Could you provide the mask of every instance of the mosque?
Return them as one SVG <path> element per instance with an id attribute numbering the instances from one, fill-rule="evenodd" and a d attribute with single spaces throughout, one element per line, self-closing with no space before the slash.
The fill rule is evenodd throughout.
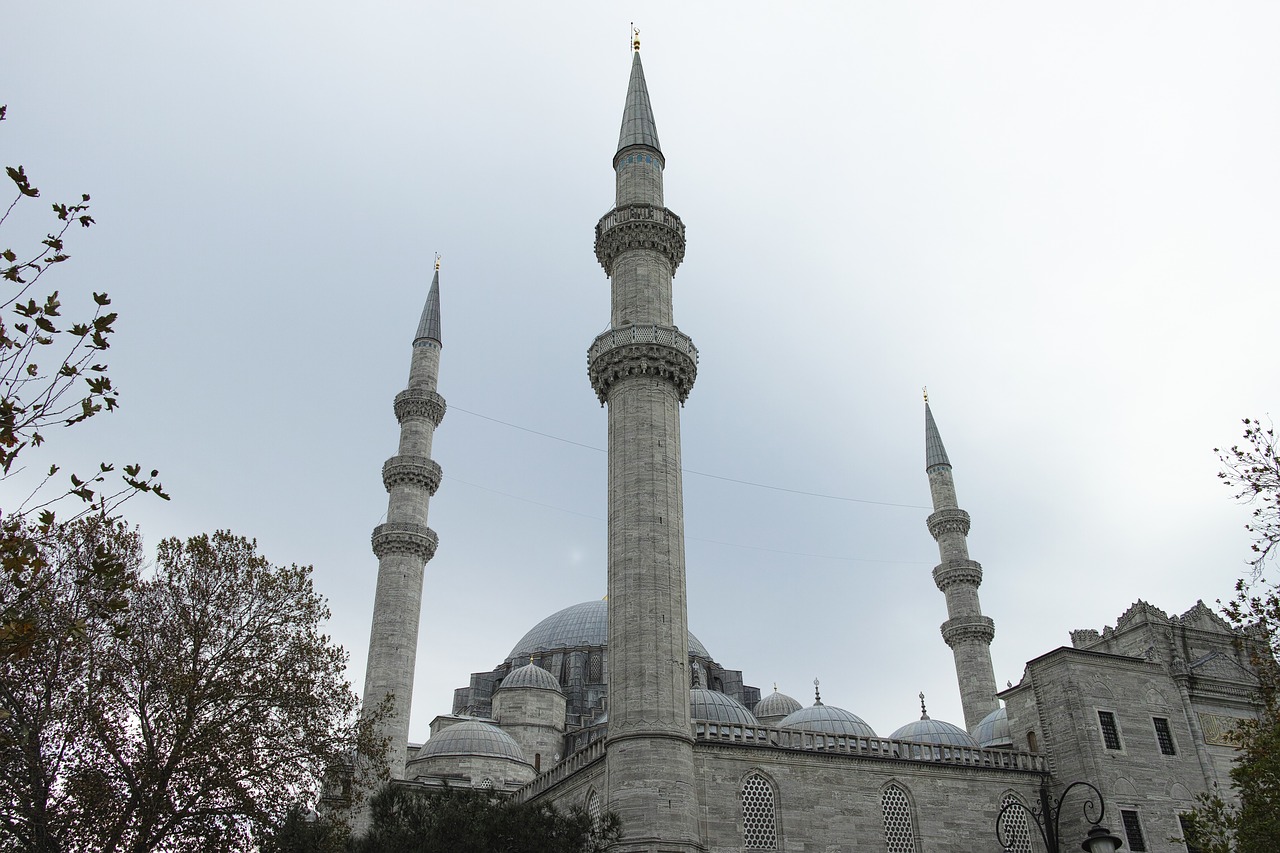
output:
<path id="1" fill-rule="evenodd" d="M 410 744 L 408 726 L 424 570 L 438 543 L 426 517 L 442 471 L 430 457 L 432 438 L 447 409 L 435 386 L 442 352 L 439 265 L 413 343 L 409 381 L 393 404 L 402 431 L 398 453 L 383 465 L 389 513 L 371 536 L 379 567 L 365 689 L 366 704 L 390 695 L 394 711 L 383 725 L 392 746 L 389 769 L 396 784 L 471 786 L 526 800 L 583 805 L 593 816 L 616 811 L 625 835 L 614 850 L 672 853 L 739 851 L 885 851 L 899 853 L 1044 850 L 1036 818 L 1060 802 L 1062 849 L 1114 850 L 1186 851 L 1178 837 L 1197 793 L 1228 785 L 1235 753 L 1228 732 L 1235 721 L 1252 715 L 1253 670 L 1234 630 L 1201 602 L 1180 615 L 1137 601 L 1109 627 L 1072 631 L 1072 644 L 1032 657 L 1017 684 L 998 690 L 989 653 L 995 622 L 980 609 L 981 565 L 968 554 L 969 515 L 958 504 L 953 468 L 926 398 L 923 457 L 934 510 L 925 521 L 941 555 L 933 576 L 947 607 L 941 636 L 953 651 L 965 720 L 954 724 L 922 715 L 890 733 L 877 733 L 854 712 L 822 702 L 818 683 L 810 706 L 774 690 L 764 694 L 699 641 L 687 626 L 679 413 L 697 378 L 698 350 L 674 320 L 670 285 L 685 251 L 684 224 L 664 203 L 665 164 L 636 41 L 617 151 L 615 205 L 596 225 L 595 251 L 613 290 L 611 324 L 588 348 L 588 377 L 609 418 L 608 596 L 571 604 L 531 627 L 492 669 L 473 673 L 422 744 Z M 1105 804 L 1104 834 L 1082 804 L 1093 794 L 1077 782 L 1092 784 Z"/>

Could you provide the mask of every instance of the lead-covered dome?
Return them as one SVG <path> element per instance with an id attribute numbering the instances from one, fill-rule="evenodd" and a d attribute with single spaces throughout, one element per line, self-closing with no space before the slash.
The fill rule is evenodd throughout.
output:
<path id="1" fill-rule="evenodd" d="M 863 720 L 855 714 L 837 707 L 819 704 L 803 708 L 792 713 L 778 723 L 778 727 L 841 735 L 876 737 L 874 730 Z"/>
<path id="2" fill-rule="evenodd" d="M 922 718 L 902 726 L 890 735 L 890 739 L 949 746 L 977 748 L 979 743 L 965 730 L 953 724 L 923 716 Z"/>
<path id="3" fill-rule="evenodd" d="M 532 663 L 530 663 L 515 669 L 502 680 L 498 689 L 523 688 L 529 688 L 551 690 L 562 693 L 558 680 L 550 672 Z"/>
<path id="4" fill-rule="evenodd" d="M 432 736 L 418 751 L 415 760 L 432 757 L 451 756 L 483 756 L 501 758 L 526 763 L 522 750 L 512 737 L 494 725 L 476 720 L 469 720 L 454 724 Z"/>
<path id="5" fill-rule="evenodd" d="M 690 690 L 690 711 L 693 719 L 736 725 L 758 726 L 759 722 L 747 708 L 728 695 L 708 689 L 694 688 Z"/>
<path id="6" fill-rule="evenodd" d="M 753 713 L 758 718 L 785 717 L 803 708 L 799 701 L 785 694 L 780 693 L 775 686 L 773 693 L 761 699 L 756 705 Z"/>
<path id="7" fill-rule="evenodd" d="M 972 731 L 973 739 L 983 748 L 1011 748 L 1013 744 L 1005 707 L 1000 707 L 983 718 Z"/>
<path id="8" fill-rule="evenodd" d="M 607 601 L 595 600 L 571 606 L 549 616 L 541 621 L 525 634 L 508 655 L 507 660 L 528 660 L 529 656 L 562 649 L 594 647 L 606 647 L 608 639 L 607 614 Z M 689 655 L 710 660 L 710 654 L 690 631 L 688 635 Z"/>

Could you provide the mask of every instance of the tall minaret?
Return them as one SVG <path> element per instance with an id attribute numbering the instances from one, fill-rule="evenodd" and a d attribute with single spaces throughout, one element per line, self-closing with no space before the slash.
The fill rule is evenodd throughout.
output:
<path id="1" fill-rule="evenodd" d="M 437 548 L 437 536 L 427 525 L 429 500 L 440 483 L 441 469 L 430 457 L 433 434 L 446 412 L 445 400 L 436 392 L 441 346 L 439 288 L 439 260 L 413 343 L 411 364 L 407 388 L 396 396 L 393 409 L 401 428 L 398 454 L 385 461 L 382 474 L 389 497 L 386 522 L 374 528 L 371 544 L 379 564 L 364 694 L 364 708 L 370 712 L 390 694 L 392 712 L 380 731 L 390 739 L 389 765 L 392 778 L 404 777 L 424 570 Z"/>
<path id="2" fill-rule="evenodd" d="M 625 838 L 612 849 L 624 851 L 700 851 L 691 730 L 679 411 L 696 377 L 697 351 L 689 337 L 674 327 L 672 304 L 672 277 L 685 252 L 684 228 L 680 218 L 663 206 L 663 160 L 641 63 L 637 37 L 618 148 L 612 162 L 616 173 L 616 205 L 596 226 L 595 253 L 612 282 L 611 329 L 596 338 L 589 350 L 589 377 L 601 403 L 608 405 L 608 671 L 607 801 L 625 826 Z"/>
<path id="3" fill-rule="evenodd" d="M 941 627 L 943 639 L 953 649 L 966 727 L 971 730 L 988 714 L 999 707 L 990 650 L 995 631 L 993 620 L 982 614 L 978 593 L 982 578 L 982 566 L 969 558 L 966 538 L 970 527 L 969 514 L 958 507 L 951 467 L 925 394 L 926 466 L 934 510 L 927 520 L 928 529 L 938 543 L 941 563 L 932 571 L 937 588 L 945 594 L 949 618 Z"/>

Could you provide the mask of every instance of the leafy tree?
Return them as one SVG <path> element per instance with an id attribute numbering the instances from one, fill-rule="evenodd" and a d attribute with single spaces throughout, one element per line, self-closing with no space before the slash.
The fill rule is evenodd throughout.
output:
<path id="1" fill-rule="evenodd" d="M 371 829 L 351 846 L 354 853 L 600 853 L 622 837 L 618 815 L 608 812 L 597 826 L 582 806 L 572 806 L 565 812 L 546 802 L 522 803 L 495 797 L 487 791 L 472 789 L 420 789 L 402 785 L 389 785 L 371 800 Z"/>
<path id="2" fill-rule="evenodd" d="M 1217 450 L 1224 467 L 1219 476 L 1242 502 L 1255 504 L 1248 528 L 1254 536 L 1253 578 L 1237 581 L 1235 597 L 1224 606 L 1224 615 L 1240 631 L 1259 678 L 1257 718 L 1240 722 L 1232 731 L 1241 753 L 1229 776 L 1239 803 L 1229 802 L 1216 792 L 1203 797 L 1193 816 L 1190 841 L 1207 853 L 1271 853 L 1280 848 L 1280 639 L 1280 585 L 1265 575 L 1268 561 L 1275 558 L 1280 537 L 1280 459 L 1273 427 L 1264 427 L 1256 419 L 1245 419 L 1244 445 L 1235 445 L 1228 451 Z"/>
<path id="3" fill-rule="evenodd" d="M 135 581 L 141 561 L 141 538 L 122 523 L 91 517 L 56 527 L 54 536 L 42 539 L 41 557 L 47 566 L 39 597 L 26 602 L 32 610 L 16 615 L 32 624 L 41 639 L 24 655 L 0 656 L 0 849 L 9 849 L 9 843 L 31 851 L 60 850 L 62 839 L 76 835 L 87 818 L 85 802 L 98 799 L 92 740 L 87 734 L 94 721 L 93 679 L 96 649 L 124 630 L 125 590 Z M 0 590 L 13 582 L 13 575 L 0 573 Z"/>
<path id="4" fill-rule="evenodd" d="M 109 346 L 117 315 L 107 309 L 112 302 L 106 293 L 92 293 L 93 308 L 77 320 L 65 321 L 59 291 L 46 291 L 41 279 L 68 260 L 68 232 L 76 225 L 86 229 L 94 224 L 87 193 L 76 203 L 53 203 L 54 226 L 32 251 L 20 252 L 8 246 L 0 249 L 0 407 L 0 483 L 13 488 L 23 452 L 42 445 L 53 428 L 80 424 L 97 414 L 117 408 L 120 396 L 101 359 Z M 0 656 L 27 654 L 36 638 L 34 621 L 16 615 L 31 612 L 30 604 L 41 595 L 40 539 L 50 536 L 55 522 L 54 506 L 67 499 L 78 508 L 72 518 L 87 514 L 108 515 L 130 496 L 147 491 L 168 500 L 154 470 L 144 475 L 141 464 L 124 465 L 117 476 L 114 463 L 101 462 L 94 470 L 60 473 L 59 465 L 53 463 L 24 498 L 5 495 L 0 511 L 0 569 L 11 578 L 6 597 L 0 600 Z M 0 218 L 7 243 L 19 205 L 41 197 L 22 165 L 5 167 L 17 193 Z M 0 122 L 6 118 L 6 107 L 0 105 Z"/>

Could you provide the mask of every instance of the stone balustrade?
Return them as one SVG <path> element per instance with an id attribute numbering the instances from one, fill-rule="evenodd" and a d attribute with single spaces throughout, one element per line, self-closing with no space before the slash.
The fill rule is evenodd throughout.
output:
<path id="1" fill-rule="evenodd" d="M 696 378 L 698 352 L 690 337 L 674 327 L 652 324 L 632 324 L 609 329 L 594 340 L 588 351 L 588 372 L 593 387 L 602 405 L 606 402 L 609 388 L 619 380 L 631 375 L 649 375 L 664 378 L 674 385 L 683 404 Z"/>

